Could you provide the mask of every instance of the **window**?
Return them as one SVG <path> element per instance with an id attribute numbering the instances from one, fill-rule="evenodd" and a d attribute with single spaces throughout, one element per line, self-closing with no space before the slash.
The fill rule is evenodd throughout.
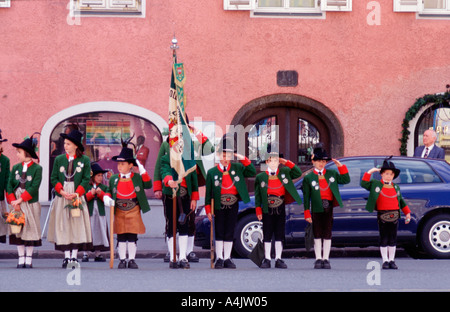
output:
<path id="1" fill-rule="evenodd" d="M 436 173 L 425 161 L 415 160 L 392 160 L 396 168 L 400 169 L 400 174 L 394 181 L 394 183 L 403 184 L 433 183 L 442 183 L 441 179 Z M 378 159 L 376 162 L 377 166 L 381 167 L 383 159 Z"/>
<path id="2" fill-rule="evenodd" d="M 330 11 L 352 11 L 352 0 L 224 0 L 224 10 L 247 10 L 251 11 L 251 16 L 286 16 L 323 17 L 323 12 Z"/>
<path id="3" fill-rule="evenodd" d="M 430 17 L 434 18 L 439 17 L 450 17 L 450 0 L 394 0 L 394 12 L 416 12 L 418 15 L 418 17 L 423 17 L 425 18 Z"/>
<path id="4" fill-rule="evenodd" d="M 268 145 L 278 141 L 278 127 L 276 124 L 276 116 L 269 116 L 271 117 L 264 118 L 255 123 L 249 131 L 248 138 L 248 148 L 249 153 L 248 158 L 258 165 L 263 162 L 263 158 L 264 154 L 267 150 Z"/>
<path id="5" fill-rule="evenodd" d="M 0 8 L 9 8 L 11 6 L 10 1 L 11 0 L 0 0 Z"/>
<path id="6" fill-rule="evenodd" d="M 313 150 L 314 146 L 320 142 L 320 134 L 317 128 L 313 124 L 306 120 L 299 118 L 298 121 L 298 135 L 297 162 L 298 164 L 307 165 L 311 164 L 311 157 Z"/>
<path id="7" fill-rule="evenodd" d="M 71 15 L 92 16 L 134 16 L 145 17 L 145 0 L 71 0 Z"/>
<path id="8" fill-rule="evenodd" d="M 62 121 L 53 130 L 50 137 L 50 175 L 55 157 L 64 153 L 64 141 L 60 136 L 61 133 L 69 133 L 75 125 L 83 135 L 83 144 L 85 148 L 84 154 L 88 156 L 92 162 L 96 162 L 105 170 L 109 170 L 110 174 L 117 174 L 117 163 L 111 160 L 112 156 L 118 155 L 122 149 L 121 142 L 121 138 L 126 139 L 134 135 L 134 137 L 131 142 L 134 143 L 138 158 L 149 174 L 152 178 L 159 149 L 162 142 L 162 136 L 158 129 L 153 123 L 139 117 L 122 113 L 104 112 L 97 112 L 93 113 L 88 113 L 72 117 Z M 153 195 L 151 190 L 146 190 L 148 197 Z"/>
<path id="9" fill-rule="evenodd" d="M 347 167 L 349 173 L 350 179 L 350 183 L 342 185 L 338 185 L 342 188 L 352 188 L 359 187 L 362 179 L 365 173 L 369 170 L 374 167 L 374 159 L 367 158 L 369 159 L 359 159 L 342 161 L 341 163 Z M 338 171 L 336 166 L 332 161 L 327 167 L 327 169 L 331 169 L 337 171 Z M 379 174 L 378 175 L 374 173 L 372 176 L 372 179 L 380 179 Z"/>

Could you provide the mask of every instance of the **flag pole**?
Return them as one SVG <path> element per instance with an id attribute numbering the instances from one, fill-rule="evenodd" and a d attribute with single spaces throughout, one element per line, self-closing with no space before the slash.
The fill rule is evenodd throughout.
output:
<path id="1" fill-rule="evenodd" d="M 177 189 L 173 189 L 173 200 L 172 205 L 173 203 L 172 216 L 172 220 L 173 248 L 173 258 L 172 260 L 174 264 L 177 262 L 176 259 L 177 250 L 176 247 L 176 236 L 177 220 L 176 216 L 177 210 L 177 202 L 176 195 L 178 187 Z M 174 33 L 174 36 L 172 40 L 172 44 L 170 47 L 173 52 L 172 71 L 176 57 L 176 51 L 179 47 L 177 44 L 177 40 Z M 170 133 L 169 131 L 169 135 L 170 137 Z"/>

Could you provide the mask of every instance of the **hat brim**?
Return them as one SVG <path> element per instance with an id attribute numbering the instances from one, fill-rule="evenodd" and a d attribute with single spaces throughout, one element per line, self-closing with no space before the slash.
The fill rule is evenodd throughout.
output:
<path id="1" fill-rule="evenodd" d="M 13 147 L 22 149 L 28 153 L 33 159 L 39 159 L 39 158 L 34 150 L 31 149 L 27 146 L 21 144 L 15 143 L 12 144 Z"/>
<path id="2" fill-rule="evenodd" d="M 137 166 L 136 160 L 135 159 L 125 158 L 124 158 L 119 155 L 117 156 L 113 156 L 111 159 L 116 162 L 127 162 L 131 163 L 135 166 Z"/>
<path id="3" fill-rule="evenodd" d="M 85 151 L 84 147 L 81 142 L 76 141 L 75 139 L 71 137 L 64 133 L 60 134 L 61 137 L 65 139 L 67 139 L 73 143 L 83 152 Z"/>

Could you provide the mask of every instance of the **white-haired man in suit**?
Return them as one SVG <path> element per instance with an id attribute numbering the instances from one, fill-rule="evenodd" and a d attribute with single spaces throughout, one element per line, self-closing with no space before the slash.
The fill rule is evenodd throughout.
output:
<path id="1" fill-rule="evenodd" d="M 417 147 L 414 152 L 414 157 L 428 158 L 445 159 L 445 153 L 444 149 L 439 147 L 435 145 L 435 142 L 437 138 L 437 133 L 433 130 L 429 129 L 424 132 L 423 137 L 423 144 L 425 145 L 419 146 Z"/>

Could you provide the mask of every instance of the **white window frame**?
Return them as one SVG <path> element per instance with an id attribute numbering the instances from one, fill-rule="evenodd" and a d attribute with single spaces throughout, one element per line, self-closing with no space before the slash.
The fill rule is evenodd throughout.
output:
<path id="1" fill-rule="evenodd" d="M 145 17 L 146 0 L 70 0 L 70 16 L 79 16 L 86 17 L 90 16 L 99 17 Z"/>
<path id="2" fill-rule="evenodd" d="M 321 10 L 324 11 L 352 11 L 352 0 L 321 0 Z"/>
<path id="3" fill-rule="evenodd" d="M 0 8 L 10 8 L 11 6 L 11 1 L 9 0 L 1 0 L 0 3 Z"/>
<path id="4" fill-rule="evenodd" d="M 412 12 L 416 13 L 416 18 L 429 18 L 434 19 L 439 18 L 450 19 L 450 0 L 445 0 L 446 5 L 446 9 L 425 9 L 423 0 L 393 0 L 394 12 Z"/>

